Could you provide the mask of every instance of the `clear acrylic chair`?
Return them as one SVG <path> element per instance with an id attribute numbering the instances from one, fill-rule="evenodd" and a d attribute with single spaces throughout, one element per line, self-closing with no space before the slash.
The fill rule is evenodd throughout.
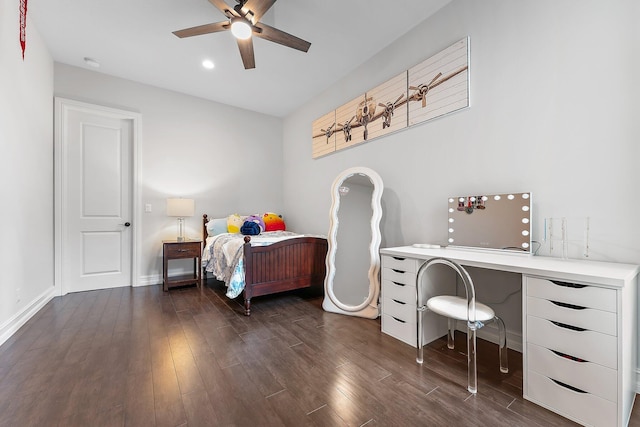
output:
<path id="1" fill-rule="evenodd" d="M 504 373 L 508 372 L 506 333 L 504 322 L 495 313 L 491 308 L 476 301 L 473 282 L 469 274 L 462 266 L 451 260 L 444 258 L 432 258 L 421 265 L 418 271 L 416 280 L 417 298 L 417 362 L 422 364 L 424 340 L 423 331 L 423 319 L 425 311 L 431 311 L 448 318 L 448 327 L 447 344 L 449 349 L 454 349 L 454 337 L 456 320 L 467 321 L 467 350 L 468 372 L 468 390 L 472 393 L 477 393 L 476 342 L 476 330 L 493 321 L 497 322 L 499 333 L 499 349 L 500 371 Z M 452 268 L 463 281 L 467 297 L 445 295 L 430 297 L 425 305 L 423 301 L 422 278 L 427 269 L 435 264 L 443 264 Z"/>

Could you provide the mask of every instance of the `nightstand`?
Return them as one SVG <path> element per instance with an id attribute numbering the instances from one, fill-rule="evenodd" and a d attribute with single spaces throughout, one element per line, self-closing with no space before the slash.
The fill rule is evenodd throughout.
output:
<path id="1" fill-rule="evenodd" d="M 196 286 L 201 286 L 201 266 L 202 240 L 197 240 L 179 241 L 173 240 L 165 240 L 163 243 L 163 290 L 167 291 L 172 287 L 181 286 L 189 284 L 196 284 Z M 170 260 L 185 259 L 194 258 L 194 270 L 193 274 L 174 276 L 170 277 L 168 274 L 168 265 Z"/>

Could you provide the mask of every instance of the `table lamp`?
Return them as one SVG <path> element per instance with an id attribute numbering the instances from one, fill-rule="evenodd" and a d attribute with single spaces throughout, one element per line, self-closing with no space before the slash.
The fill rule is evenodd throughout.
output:
<path id="1" fill-rule="evenodd" d="M 167 216 L 176 217 L 178 218 L 178 234 L 177 241 L 180 242 L 185 241 L 184 234 L 184 218 L 193 216 L 195 211 L 194 199 L 174 198 L 167 198 Z"/>

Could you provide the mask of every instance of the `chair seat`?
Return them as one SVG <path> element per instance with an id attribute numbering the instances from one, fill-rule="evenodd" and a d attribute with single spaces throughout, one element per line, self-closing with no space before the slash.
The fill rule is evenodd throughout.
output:
<path id="1" fill-rule="evenodd" d="M 468 306 L 466 298 L 455 296 L 444 295 L 430 298 L 427 302 L 427 307 L 429 310 L 446 317 L 466 321 L 468 312 L 467 311 Z M 476 320 L 482 322 L 489 321 L 495 317 L 495 312 L 488 306 L 476 301 Z"/>

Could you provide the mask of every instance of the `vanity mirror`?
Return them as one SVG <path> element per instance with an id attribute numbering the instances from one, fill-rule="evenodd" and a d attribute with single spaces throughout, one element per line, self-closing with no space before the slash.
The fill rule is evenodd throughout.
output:
<path id="1" fill-rule="evenodd" d="M 531 193 L 511 193 L 509 194 L 483 195 L 452 197 L 448 199 L 448 246 L 454 246 L 501 250 L 531 253 L 531 212 L 532 200 Z"/>

